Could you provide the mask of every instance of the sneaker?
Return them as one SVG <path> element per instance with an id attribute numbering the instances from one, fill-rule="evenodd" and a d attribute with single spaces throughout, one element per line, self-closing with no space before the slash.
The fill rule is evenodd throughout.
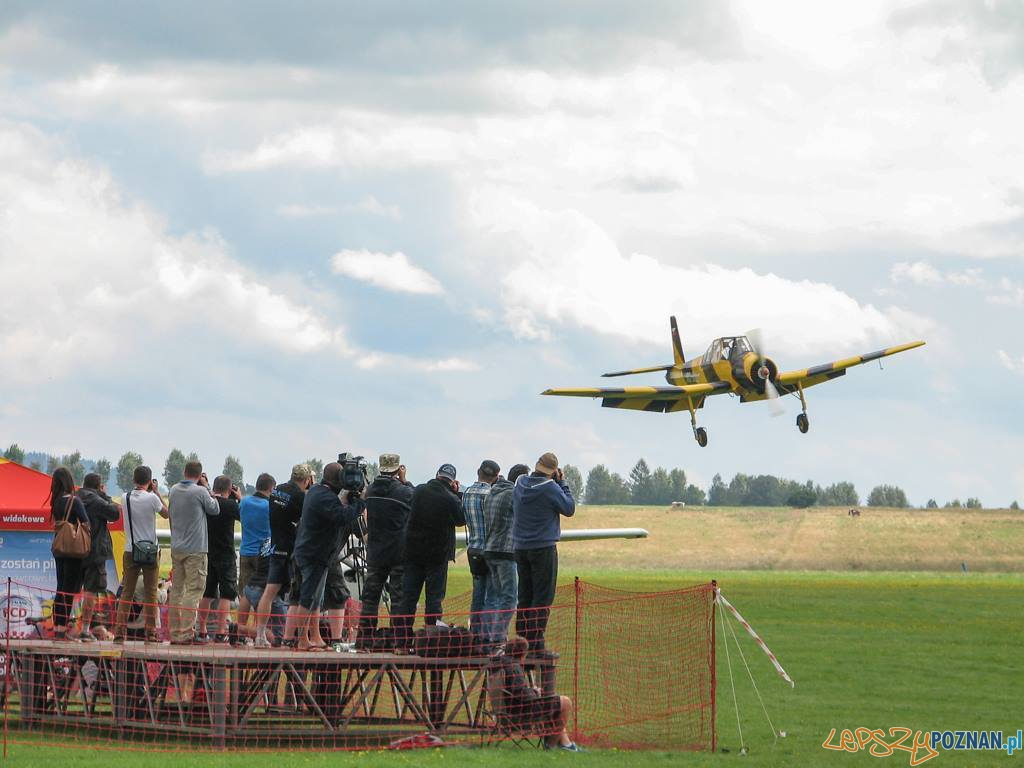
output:
<path id="1" fill-rule="evenodd" d="M 224 633 L 222 634 L 216 634 L 213 638 L 213 644 L 225 645 L 230 644 L 230 638 L 228 634 Z"/>
<path id="2" fill-rule="evenodd" d="M 563 751 L 581 753 L 585 752 L 585 750 L 574 742 L 570 742 L 570 744 L 566 745 L 559 745 L 559 750 Z"/>
<path id="3" fill-rule="evenodd" d="M 255 648 L 260 649 L 268 649 L 272 647 L 270 642 L 263 633 L 259 633 L 256 637 L 253 644 Z"/>
<path id="4" fill-rule="evenodd" d="M 195 637 L 194 642 L 197 645 L 206 645 L 211 643 L 211 639 L 209 635 L 205 633 L 201 634 L 197 634 Z"/>

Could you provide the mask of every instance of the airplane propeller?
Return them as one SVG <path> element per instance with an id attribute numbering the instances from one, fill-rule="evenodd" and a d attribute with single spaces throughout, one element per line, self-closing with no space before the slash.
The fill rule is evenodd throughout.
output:
<path id="1" fill-rule="evenodd" d="M 758 358 L 758 366 L 757 373 L 759 377 L 763 379 L 766 397 L 771 407 L 771 416 L 776 417 L 782 415 L 786 412 L 780 402 L 780 395 L 770 376 L 770 370 L 765 363 L 768 359 L 764 343 L 763 332 L 759 327 L 746 332 L 747 339 Z"/>

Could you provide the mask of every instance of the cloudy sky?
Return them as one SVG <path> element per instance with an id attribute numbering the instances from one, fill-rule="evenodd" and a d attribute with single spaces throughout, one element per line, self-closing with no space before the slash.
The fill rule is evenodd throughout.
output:
<path id="1" fill-rule="evenodd" d="M 136 449 L 157 466 L 173 446 L 196 451 L 212 466 L 236 452 L 251 477 L 265 469 L 282 476 L 297 459 L 347 450 L 400 452 L 416 480 L 452 460 L 466 477 L 485 455 L 506 466 L 550 450 L 585 470 L 601 461 L 624 473 L 640 455 L 653 465 L 680 466 L 702 485 L 716 472 L 768 472 L 821 482 L 852 478 L 864 495 L 876 482 L 900 483 L 914 502 L 974 495 L 993 506 L 1024 497 L 1024 341 L 1020 334 L 1024 291 L 1024 11 L 1017 2 L 654 2 L 588 3 L 263 3 L 5 2 L 0 18 L 0 443 L 98 457 Z M 686 354 L 701 354 L 711 339 L 761 326 L 782 369 L 798 368 L 922 337 L 929 345 L 808 392 L 812 432 L 798 434 L 796 401 L 776 420 L 765 406 L 715 398 L 699 415 L 711 445 L 697 448 L 686 416 L 609 411 L 590 401 L 539 398 L 544 387 L 597 385 L 602 371 L 670 362 L 667 315 L 677 314 Z"/>

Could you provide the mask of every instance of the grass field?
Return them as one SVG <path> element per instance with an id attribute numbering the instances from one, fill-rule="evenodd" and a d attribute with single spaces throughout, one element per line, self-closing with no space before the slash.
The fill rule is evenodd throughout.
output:
<path id="1" fill-rule="evenodd" d="M 795 571 L 806 570 L 842 571 L 861 570 L 959 572 L 964 561 L 972 572 L 1024 572 L 1024 512 L 1005 510 L 905 510 L 862 508 L 861 517 L 851 518 L 846 509 L 734 508 L 695 507 L 681 509 L 582 505 L 565 527 L 644 527 L 651 533 L 648 539 L 627 542 L 612 540 L 560 547 L 563 566 L 576 569 L 677 570 L 741 569 Z"/>
<path id="2" fill-rule="evenodd" d="M 578 572 L 583 578 L 603 585 L 639 590 L 668 589 L 717 577 L 724 593 L 763 636 L 797 683 L 793 690 L 780 680 L 753 644 L 740 638 L 775 726 L 789 735 L 775 743 L 733 645 L 733 657 L 744 733 L 750 756 L 740 758 L 733 702 L 719 630 L 719 743 L 730 752 L 717 754 L 596 752 L 583 755 L 524 753 L 512 749 L 482 750 L 458 749 L 422 754 L 338 753 L 296 753 L 284 759 L 289 765 L 317 766 L 486 765 L 495 768 L 533 764 L 689 766 L 726 765 L 737 759 L 750 766 L 845 765 L 880 764 L 866 753 L 830 752 L 820 746 L 832 729 L 908 727 L 917 730 L 974 729 L 1015 731 L 1024 725 L 1019 701 L 1020 639 L 1024 630 L 1024 577 L 1009 574 L 841 573 L 752 572 L 748 571 L 684 572 L 603 570 Z M 276 766 L 284 762 L 280 754 L 154 754 L 72 750 L 41 746 L 12 745 L 10 765 L 39 766 L 51 761 L 71 766 L 158 766 L 172 760 L 175 765 Z M 941 753 L 929 765 L 995 765 L 1007 760 L 1005 753 Z M 451 594 L 468 587 L 467 575 L 460 568 L 451 575 Z M 909 755 L 898 752 L 880 765 L 909 765 Z M 563 577 L 570 580 L 573 570 L 562 566 Z"/>

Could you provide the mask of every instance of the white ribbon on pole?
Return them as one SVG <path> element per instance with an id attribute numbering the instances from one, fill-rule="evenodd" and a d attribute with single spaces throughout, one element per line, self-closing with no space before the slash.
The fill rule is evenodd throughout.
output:
<path id="1" fill-rule="evenodd" d="M 780 676 L 793 687 L 795 687 L 795 683 L 781 665 L 775 656 L 747 621 L 742 617 L 738 611 L 722 594 L 719 588 L 716 587 L 716 600 L 731 612 L 737 620 L 746 630 L 767 656 L 775 669 Z"/>

